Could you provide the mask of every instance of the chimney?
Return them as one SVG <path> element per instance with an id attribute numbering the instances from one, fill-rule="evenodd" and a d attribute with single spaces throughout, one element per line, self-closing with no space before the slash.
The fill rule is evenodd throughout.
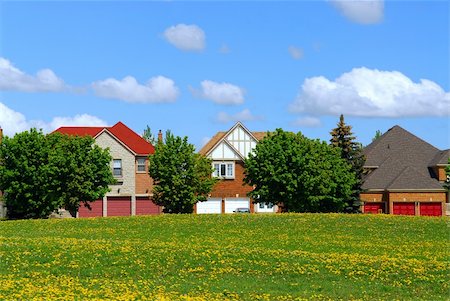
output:
<path id="1" fill-rule="evenodd" d="M 3 134 L 3 130 L 0 125 L 0 143 L 1 145 Z"/>
<path id="2" fill-rule="evenodd" d="M 161 143 L 163 142 L 163 137 L 162 132 L 163 131 L 159 130 L 158 135 L 158 142 L 162 142 Z"/>

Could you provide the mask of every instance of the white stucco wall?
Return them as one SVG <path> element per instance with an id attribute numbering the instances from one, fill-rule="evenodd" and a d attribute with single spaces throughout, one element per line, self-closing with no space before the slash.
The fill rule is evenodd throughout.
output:
<path id="1" fill-rule="evenodd" d="M 106 196 L 117 196 L 134 195 L 135 191 L 135 157 L 130 151 L 106 131 L 97 136 L 95 140 L 98 145 L 103 148 L 109 148 L 110 152 L 113 159 L 122 159 L 122 177 L 116 177 L 117 180 L 123 184 L 115 185 L 110 185 L 111 191 Z M 112 161 L 110 164 L 112 171 Z M 120 192 L 118 191 L 120 188 Z"/>

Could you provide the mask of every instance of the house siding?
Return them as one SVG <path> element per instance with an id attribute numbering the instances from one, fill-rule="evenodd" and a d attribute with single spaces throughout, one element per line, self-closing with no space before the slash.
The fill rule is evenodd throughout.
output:
<path id="1" fill-rule="evenodd" d="M 103 148 L 109 148 L 110 153 L 113 159 L 122 159 L 122 177 L 115 178 L 120 181 L 122 184 L 112 185 L 109 186 L 111 191 L 106 194 L 106 196 L 131 196 L 135 194 L 136 185 L 135 174 L 135 156 L 126 148 L 119 142 L 108 133 L 105 131 L 98 136 L 97 136 L 95 140 L 98 145 Z M 113 166 L 111 161 L 110 165 L 112 170 Z"/>

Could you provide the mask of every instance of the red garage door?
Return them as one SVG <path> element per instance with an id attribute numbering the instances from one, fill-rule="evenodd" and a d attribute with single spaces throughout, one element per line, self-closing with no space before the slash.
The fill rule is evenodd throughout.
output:
<path id="1" fill-rule="evenodd" d="M 150 197 L 136 197 L 136 215 L 150 215 L 159 214 L 160 212 L 160 207 L 154 204 L 149 198 Z"/>
<path id="2" fill-rule="evenodd" d="M 131 214 L 131 197 L 108 197 L 107 200 L 107 215 L 110 216 L 130 216 Z"/>
<path id="3" fill-rule="evenodd" d="M 376 214 L 384 212 L 384 203 L 365 203 L 364 208 L 364 213 L 367 213 Z"/>
<path id="4" fill-rule="evenodd" d="M 104 200 L 100 199 L 94 202 L 90 202 L 91 210 L 84 206 L 84 205 L 81 201 L 78 211 L 78 217 L 82 218 L 87 217 L 101 217 L 103 214 L 103 201 Z"/>
<path id="5" fill-rule="evenodd" d="M 420 215 L 425 216 L 442 216 L 442 204 L 440 203 L 420 203 Z"/>
<path id="6" fill-rule="evenodd" d="M 404 203 L 396 202 L 398 203 L 393 203 L 393 214 L 398 215 L 415 215 L 415 203 Z"/>

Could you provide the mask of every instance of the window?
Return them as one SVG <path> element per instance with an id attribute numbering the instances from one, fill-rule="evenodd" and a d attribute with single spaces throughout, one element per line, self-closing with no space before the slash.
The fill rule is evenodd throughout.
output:
<path id="1" fill-rule="evenodd" d="M 114 159 L 113 162 L 113 174 L 115 177 L 119 177 L 122 176 L 122 160 L 120 159 Z"/>
<path id="2" fill-rule="evenodd" d="M 222 163 L 214 162 L 213 164 L 214 170 L 212 175 L 213 177 L 224 178 L 234 178 L 234 163 Z"/>
<path id="3" fill-rule="evenodd" d="M 138 158 L 137 161 L 137 172 L 145 172 L 146 168 L 145 170 L 145 158 Z"/>

